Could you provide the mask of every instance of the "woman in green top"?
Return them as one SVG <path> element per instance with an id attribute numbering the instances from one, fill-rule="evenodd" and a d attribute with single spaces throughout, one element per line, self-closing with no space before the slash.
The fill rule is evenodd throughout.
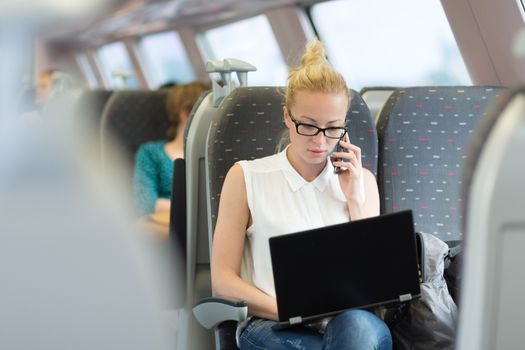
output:
<path id="1" fill-rule="evenodd" d="M 210 87 L 200 82 L 193 82 L 188 84 L 178 85 L 171 89 L 168 95 L 167 104 L 168 113 L 172 124 L 168 132 L 169 140 L 164 140 L 149 142 L 142 145 L 137 152 L 135 159 L 134 184 L 135 201 L 140 216 L 156 212 L 169 211 L 172 186 L 173 168 L 173 159 L 184 158 L 183 146 L 184 138 L 184 132 L 190 111 L 201 94 Z"/>

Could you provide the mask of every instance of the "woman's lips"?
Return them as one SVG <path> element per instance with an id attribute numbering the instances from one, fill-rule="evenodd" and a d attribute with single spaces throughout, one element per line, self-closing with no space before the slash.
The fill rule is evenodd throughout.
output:
<path id="1" fill-rule="evenodd" d="M 311 154 L 316 157 L 321 157 L 326 156 L 326 154 L 327 152 L 323 150 L 319 150 L 312 149 L 308 150 L 310 154 Z"/>

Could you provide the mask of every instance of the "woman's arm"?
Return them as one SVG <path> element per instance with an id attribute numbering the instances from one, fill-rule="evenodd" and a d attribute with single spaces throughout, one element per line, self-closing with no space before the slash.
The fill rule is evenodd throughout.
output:
<path id="1" fill-rule="evenodd" d="M 250 314 L 263 318 L 276 320 L 278 319 L 276 299 L 247 283 L 240 278 L 240 269 L 243 253 L 247 228 L 250 223 L 250 214 L 248 205 L 243 171 L 240 165 L 236 164 L 230 170 L 227 175 L 222 189 L 217 221 L 213 241 L 211 265 L 212 288 L 216 296 L 234 300 L 242 300 L 247 302 Z"/>
<path id="2" fill-rule="evenodd" d="M 165 212 L 170 211 L 171 203 L 172 202 L 168 199 L 164 198 L 160 198 L 156 200 L 155 205 L 155 212 Z"/>
<path id="3" fill-rule="evenodd" d="M 360 219 L 379 215 L 380 211 L 379 197 L 379 193 L 376 179 L 374 175 L 366 168 L 362 168 L 362 172 L 364 187 L 365 198 L 363 203 L 352 202 L 348 202 L 349 213 L 352 220 Z"/>
<path id="4" fill-rule="evenodd" d="M 134 193 L 136 206 L 140 215 L 144 215 L 149 214 L 155 211 L 156 202 L 159 197 L 159 191 L 157 181 L 158 175 L 155 162 L 154 161 L 150 150 L 146 145 L 142 145 L 137 152 L 135 159 L 134 180 Z"/>

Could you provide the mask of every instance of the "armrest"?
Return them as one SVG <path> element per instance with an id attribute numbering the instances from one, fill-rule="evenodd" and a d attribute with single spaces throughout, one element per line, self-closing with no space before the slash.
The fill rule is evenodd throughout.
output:
<path id="1" fill-rule="evenodd" d="M 193 308 L 193 313 L 198 322 L 205 328 L 210 329 L 222 322 L 230 320 L 239 322 L 247 319 L 248 307 L 245 301 L 234 301 L 212 297 L 209 298 L 205 298 L 198 302 Z"/>

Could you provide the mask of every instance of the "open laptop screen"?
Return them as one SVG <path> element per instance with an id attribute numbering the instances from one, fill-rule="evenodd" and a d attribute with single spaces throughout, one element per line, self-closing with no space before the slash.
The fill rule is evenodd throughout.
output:
<path id="1" fill-rule="evenodd" d="M 280 321 L 287 321 L 293 318 L 315 318 L 349 309 L 381 305 L 414 297 L 420 294 L 415 235 L 411 211 L 404 211 L 396 213 L 270 238 L 270 246 L 275 287 Z"/>

